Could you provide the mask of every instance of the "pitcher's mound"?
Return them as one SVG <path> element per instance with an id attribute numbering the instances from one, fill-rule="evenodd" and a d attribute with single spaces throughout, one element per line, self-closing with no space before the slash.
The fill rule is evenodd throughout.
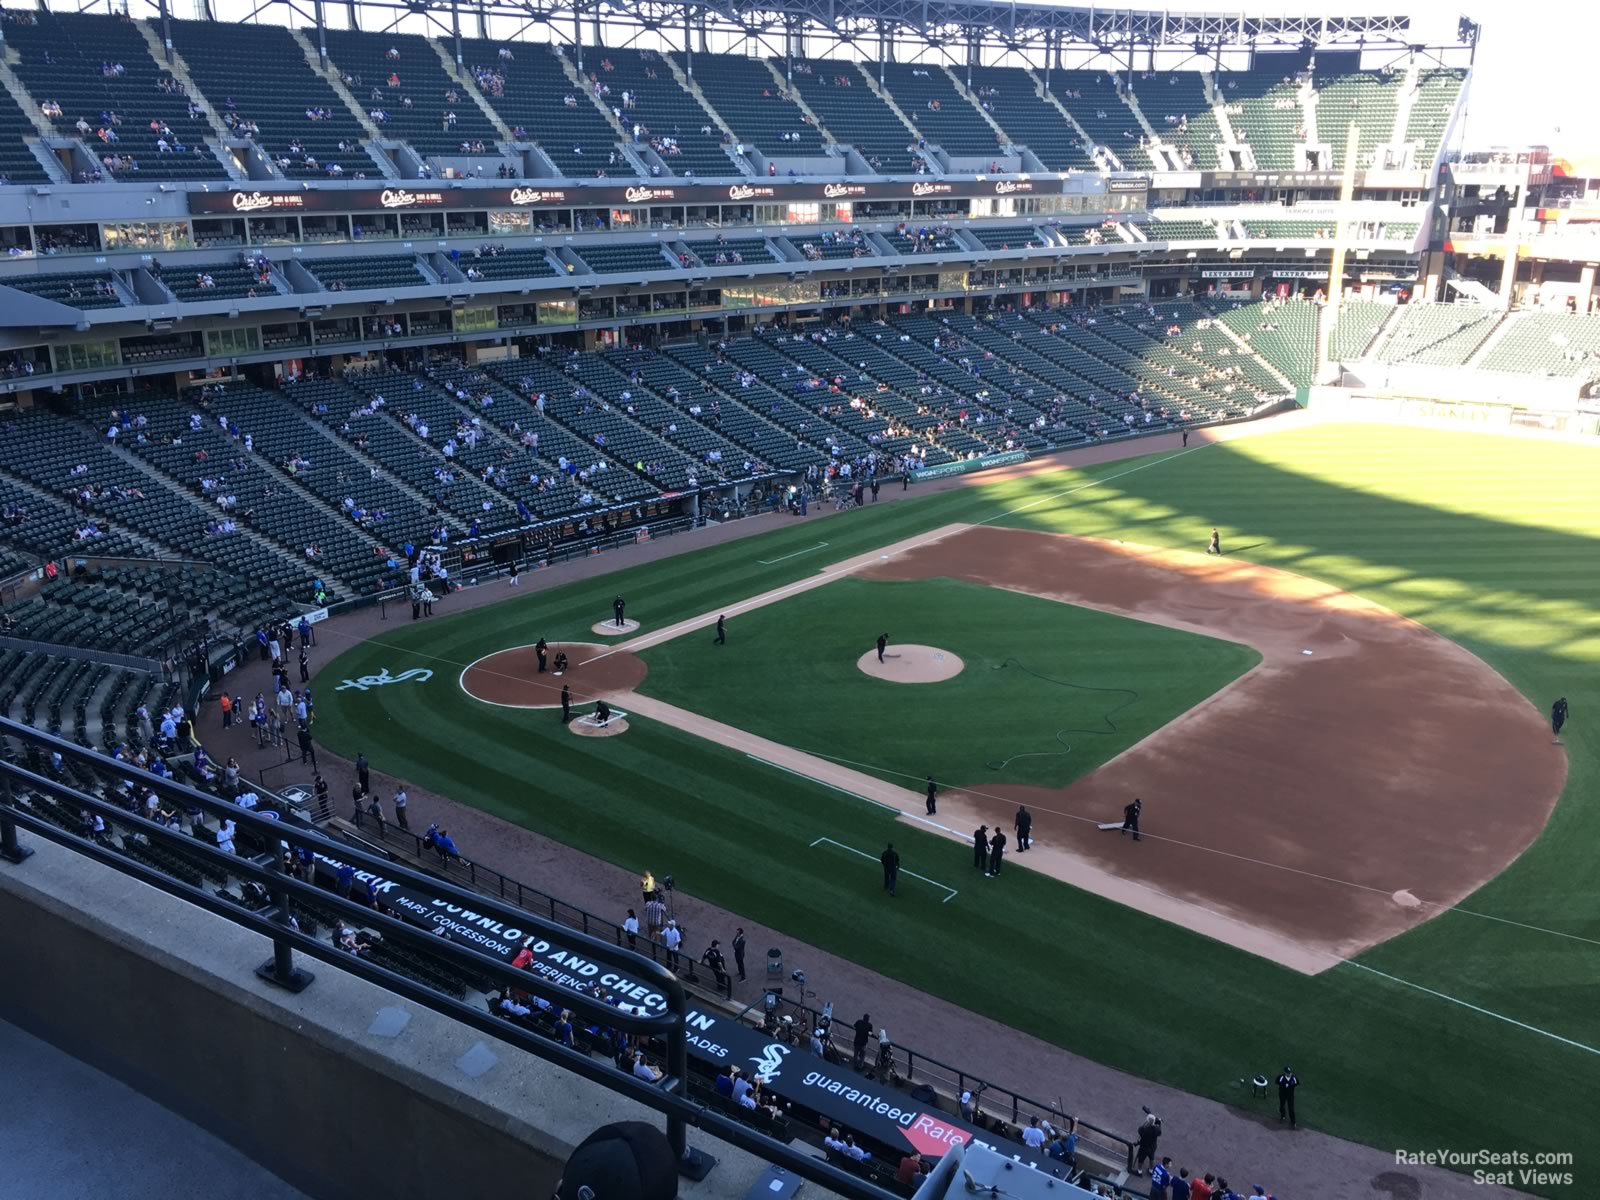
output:
<path id="1" fill-rule="evenodd" d="M 522 708 L 559 708 L 562 685 L 569 685 L 575 705 L 603 697 L 610 698 L 642 683 L 648 671 L 643 660 L 629 652 L 590 643 L 557 642 L 548 644 L 547 672 L 537 672 L 537 655 L 533 646 L 514 647 L 478 659 L 461 674 L 460 687 L 477 700 L 503 707 Z M 556 653 L 565 652 L 569 658 L 569 669 L 559 676 L 553 671 Z"/>
<path id="2" fill-rule="evenodd" d="M 591 626 L 593 632 L 607 636 L 621 636 L 636 631 L 639 627 L 639 622 L 631 619 L 625 619 L 621 625 L 616 624 L 614 620 L 599 622 Z"/>
<path id="3" fill-rule="evenodd" d="M 568 725 L 569 730 L 578 736 L 587 737 L 605 737 L 618 735 L 628 730 L 629 726 L 627 718 L 613 718 L 605 726 L 601 726 L 578 720 L 571 721 Z"/>
<path id="4" fill-rule="evenodd" d="M 959 674 L 964 668 L 963 660 L 955 654 L 933 647 L 910 644 L 897 644 L 889 647 L 885 654 L 885 661 L 879 662 L 875 648 L 862 655 L 855 664 L 863 672 L 873 677 L 901 683 L 935 683 L 949 679 Z"/>

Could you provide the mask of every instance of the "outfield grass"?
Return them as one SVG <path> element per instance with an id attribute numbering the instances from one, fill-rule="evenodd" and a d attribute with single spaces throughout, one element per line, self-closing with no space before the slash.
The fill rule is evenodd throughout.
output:
<path id="1" fill-rule="evenodd" d="M 737 617 L 726 646 L 711 646 L 709 633 L 674 639 L 643 652 L 651 673 L 640 691 L 778 742 L 845 763 L 916 791 L 926 775 L 953 787 L 997 783 L 1063 787 L 1161 727 L 1258 663 L 1261 656 L 1250 647 L 1006 590 L 950 579 L 891 582 L 844 578 Z M 895 642 L 935 646 L 963 659 L 963 673 L 940 683 L 914 686 L 868 677 L 855 664 L 883 628 L 893 630 Z"/>
<path id="2" fill-rule="evenodd" d="M 403 626 L 339 657 L 334 678 L 430 665 L 434 680 L 361 692 L 320 689 L 318 736 L 347 756 L 364 749 L 378 770 L 397 773 L 632 869 L 669 871 L 698 896 L 1103 1062 L 1229 1102 L 1239 1074 L 1292 1060 L 1301 1077 L 1305 1123 L 1382 1147 L 1449 1146 L 1579 1152 L 1578 1179 L 1593 1178 L 1600 1080 L 1600 890 L 1594 887 L 1593 848 L 1600 840 L 1595 741 L 1584 732 L 1600 698 L 1600 452 L 1566 445 L 1401 428 L 1334 426 L 965 489 L 828 520 L 828 552 L 760 565 L 816 543 L 808 523 L 505 603 L 492 611 Z M 551 714 L 487 708 L 455 689 L 459 667 L 492 650 L 545 637 L 583 639 L 620 588 L 633 615 L 654 628 L 774 588 L 839 560 L 953 521 L 983 521 L 1199 549 L 1215 523 L 1236 555 L 1332 582 L 1410 615 L 1483 656 L 1543 709 L 1559 693 L 1571 699 L 1569 788 L 1544 835 L 1509 869 L 1458 909 L 1312 980 L 1027 871 L 1007 873 L 1006 910 L 1043 914 L 996 937 L 992 906 L 937 904 L 941 956 L 919 955 L 937 900 L 931 892 L 861 921 L 862 905 L 877 901 L 877 871 L 851 873 L 810 843 L 822 833 L 869 852 L 892 835 L 908 868 L 935 877 L 964 869 L 964 849 L 891 821 L 886 814 L 649 721 L 605 743 L 562 736 Z M 969 965 L 959 973 L 938 969 L 953 957 Z"/>

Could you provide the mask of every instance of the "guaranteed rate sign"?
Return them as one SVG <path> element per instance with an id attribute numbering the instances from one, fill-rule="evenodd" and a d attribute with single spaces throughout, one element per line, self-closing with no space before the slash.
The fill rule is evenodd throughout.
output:
<path id="1" fill-rule="evenodd" d="M 915 1103 L 907 1093 L 775 1040 L 723 1014 L 692 1010 L 686 1018 L 690 1057 L 717 1070 L 732 1065 L 763 1082 L 764 1092 L 872 1141 L 886 1153 L 918 1152 L 934 1160 L 960 1145 L 979 1144 L 1054 1175 L 1059 1165 L 1015 1142 L 999 1146 L 988 1141 L 988 1134 L 954 1116 Z"/>

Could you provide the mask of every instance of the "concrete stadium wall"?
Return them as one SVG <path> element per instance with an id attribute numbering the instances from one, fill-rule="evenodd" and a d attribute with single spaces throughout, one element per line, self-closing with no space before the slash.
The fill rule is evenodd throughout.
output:
<path id="1" fill-rule="evenodd" d="M 36 854 L 20 867 L 0 862 L 0 1016 L 106 1072 L 209 1130 L 303 1191 L 320 1198 L 379 1195 L 396 1200 L 429 1200 L 447 1192 L 460 1200 L 550 1195 L 570 1150 L 597 1126 L 616 1119 L 661 1119 L 596 1086 L 325 964 L 300 960 L 317 978 L 300 996 L 288 995 L 257 980 L 252 971 L 271 956 L 269 941 L 24 832 Z M 691 1142 L 720 1159 L 707 1181 L 682 1188 L 687 1197 L 744 1196 L 766 1164 L 691 1130 Z M 373 1031 L 379 1016 L 406 1022 L 395 1037 Z"/>

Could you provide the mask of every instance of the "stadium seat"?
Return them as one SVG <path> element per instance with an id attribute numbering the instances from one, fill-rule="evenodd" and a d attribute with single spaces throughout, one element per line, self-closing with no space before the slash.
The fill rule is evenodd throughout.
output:
<path id="1" fill-rule="evenodd" d="M 821 136 L 796 103 L 788 97 L 762 59 L 727 54 L 697 54 L 693 60 L 694 79 L 712 108 L 719 114 L 741 143 L 751 144 L 769 156 L 821 156 L 824 152 Z M 673 56 L 681 67 L 689 67 L 690 60 L 680 52 Z"/>
<path id="2" fill-rule="evenodd" d="M 979 89 L 995 120 L 1017 144 L 1026 146 L 1051 170 L 1092 170 L 1096 165 L 1075 132 L 1051 103 L 1038 95 L 1038 86 L 1029 72 L 1023 68 L 990 66 L 972 68 L 973 88 Z"/>
<path id="3" fill-rule="evenodd" d="M 608 176 L 631 176 L 632 170 L 621 161 L 611 165 L 608 157 L 619 139 L 616 131 L 565 73 L 561 57 L 549 46 L 532 43 L 507 43 L 477 39 L 462 39 L 462 51 L 482 95 L 514 135 L 519 128 L 564 173 L 574 178 L 588 178 L 603 170 Z M 509 59 L 501 56 L 502 49 L 511 53 Z"/>
<path id="4" fill-rule="evenodd" d="M 889 105 L 874 92 L 853 60 L 795 60 L 792 86 L 831 134 L 840 142 L 854 147 L 874 169 L 886 173 L 911 173 L 916 167 L 914 152 L 907 148 L 915 143 L 916 135 L 906 127 Z M 785 67 L 783 60 L 772 60 L 781 72 Z"/>
<path id="5" fill-rule="evenodd" d="M 373 33 L 331 28 L 324 31 L 329 58 L 337 68 L 351 97 L 369 114 L 375 109 L 387 115 L 378 125 L 385 135 L 407 142 L 421 154 L 456 156 L 466 153 L 461 145 L 482 143 L 486 154 L 498 157 L 497 132 L 470 95 L 471 83 L 448 74 L 436 49 L 425 37 L 392 33 Z M 389 86 L 390 78 L 398 79 L 398 86 Z"/>
<path id="6" fill-rule="evenodd" d="M 350 179 L 379 170 L 363 148 L 366 132 L 328 81 L 312 70 L 299 44 L 285 27 L 264 23 L 236 24 L 172 20 L 173 41 L 197 86 L 218 109 L 219 118 L 240 134 L 252 123 L 261 130 L 251 138 L 270 155 L 289 179 L 327 178 L 335 165 Z"/>
<path id="7" fill-rule="evenodd" d="M 1183 156 L 1185 166 L 1202 170 L 1217 169 L 1221 132 L 1205 94 L 1204 82 L 1197 71 L 1142 72 L 1136 76 L 1133 87 L 1136 100 L 1147 121 L 1162 141 L 1177 148 Z"/>
<path id="8" fill-rule="evenodd" d="M 1462 365 L 1491 333 L 1501 316 L 1498 311 L 1470 305 L 1415 303 L 1406 307 L 1378 353 L 1384 362 L 1455 366 Z"/>
<path id="9" fill-rule="evenodd" d="M 583 74 L 589 87 L 605 88 L 604 103 L 614 109 L 635 143 L 656 148 L 668 170 L 677 176 L 728 177 L 742 174 L 723 148 L 723 138 L 713 119 L 696 98 L 680 86 L 669 63 L 654 51 L 606 48 L 587 51 Z M 622 92 L 628 91 L 632 108 L 623 108 Z M 638 136 L 633 135 L 634 126 L 639 126 Z"/>
<path id="10" fill-rule="evenodd" d="M 884 65 L 886 89 L 926 139 L 949 154 L 965 156 L 993 156 L 999 148 L 1000 138 L 968 99 L 959 93 L 949 77 L 937 63 L 929 65 L 890 62 Z"/>
<path id="11" fill-rule="evenodd" d="M 205 118 L 189 116 L 190 99 L 177 88 L 171 76 L 153 60 L 144 37 L 127 16 L 40 10 L 30 23 L 7 23 L 5 41 L 21 55 L 14 68 L 37 103 L 59 103 L 62 115 L 51 122 L 61 135 L 77 137 L 76 122 L 83 119 L 92 130 L 81 140 L 105 161 L 120 158 L 127 166 L 104 168 L 109 176 L 180 180 L 220 180 L 229 176 L 205 140 L 215 135 Z M 160 134 L 151 124 L 165 124 L 172 132 L 167 153 L 159 149 Z"/>

